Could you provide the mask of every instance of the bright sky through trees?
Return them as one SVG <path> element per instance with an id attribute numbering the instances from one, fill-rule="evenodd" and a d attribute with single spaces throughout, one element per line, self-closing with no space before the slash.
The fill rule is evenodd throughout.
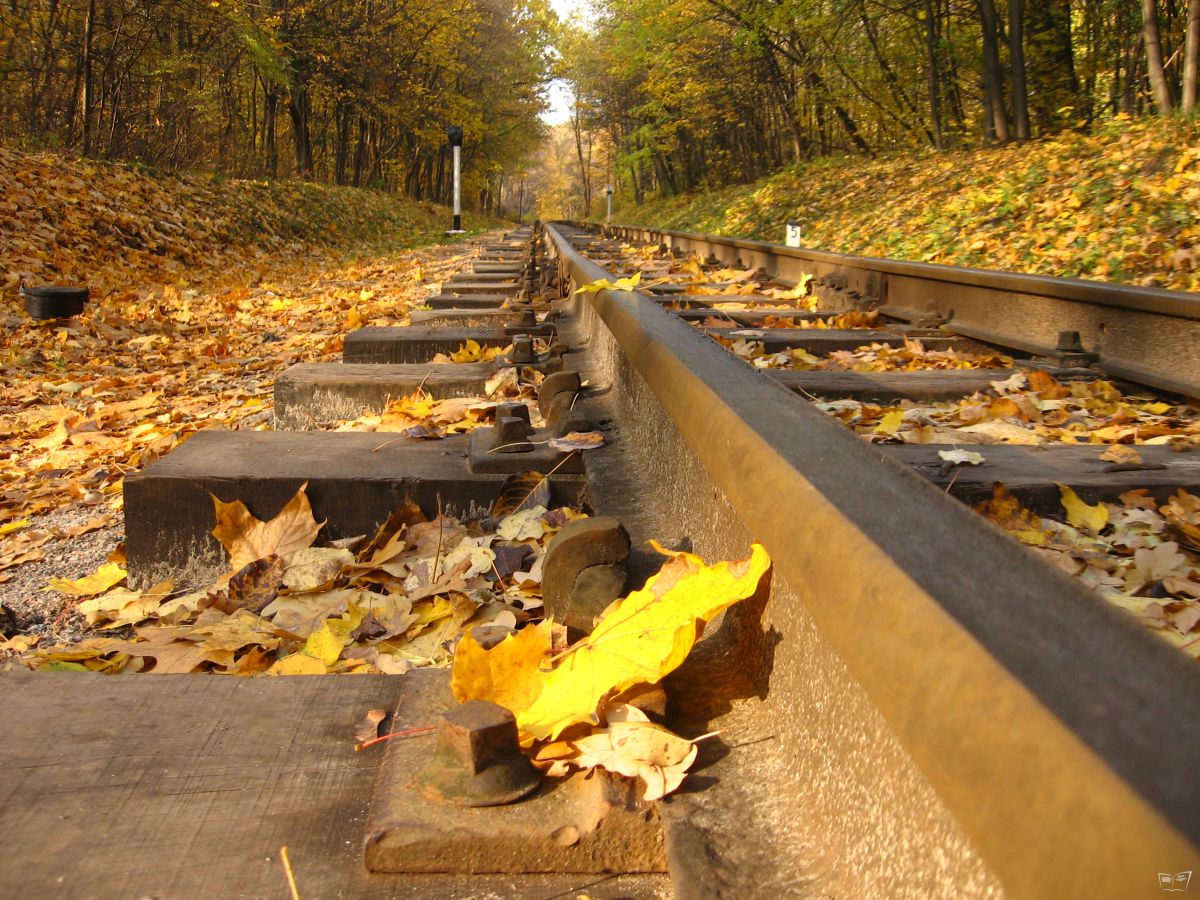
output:
<path id="1" fill-rule="evenodd" d="M 569 84 L 565 80 L 557 79 L 551 83 L 548 93 L 550 108 L 541 116 L 547 124 L 554 125 L 568 121 L 574 96 Z M 561 20 L 566 21 L 575 16 L 586 21 L 590 12 L 590 0 L 550 0 L 550 4 Z"/>

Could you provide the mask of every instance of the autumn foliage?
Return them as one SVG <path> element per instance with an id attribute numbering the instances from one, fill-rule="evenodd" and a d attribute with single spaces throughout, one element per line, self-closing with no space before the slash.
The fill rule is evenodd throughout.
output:
<path id="1" fill-rule="evenodd" d="M 237 179 L 155 172 L 128 165 L 74 159 L 51 153 L 24 153 L 0 147 L 0 284 L 4 300 L 15 304 L 18 283 L 76 284 L 93 288 L 94 296 L 155 286 L 185 286 L 204 282 L 220 274 L 245 274 L 261 265 L 265 253 L 336 248 L 396 248 L 440 236 L 448 221 L 444 209 L 431 203 L 409 202 L 377 191 L 336 188 L 301 182 Z"/>
<path id="2" fill-rule="evenodd" d="M 1194 121 L 1113 121 L 1089 135 L 1069 132 L 1044 141 L 987 150 L 908 153 L 874 159 L 827 159 L 797 166 L 755 183 L 625 208 L 613 214 L 616 221 L 782 242 L 787 220 L 801 221 L 803 245 L 821 250 L 1059 276 L 1082 277 L 1200 292 L 1200 131 Z"/>
<path id="3" fill-rule="evenodd" d="M 424 281 L 462 266 L 459 251 L 398 252 L 401 247 L 439 236 L 448 219 L 443 208 L 369 191 L 302 184 L 152 175 L 127 166 L 0 150 L 0 258 L 4 261 L 0 318 L 7 336 L 0 350 L 0 436 L 7 442 L 0 459 L 4 491 L 0 501 L 0 572 L 37 556 L 54 534 L 27 528 L 31 516 L 81 505 L 95 508 L 100 525 L 116 521 L 124 473 L 147 465 L 201 427 L 265 428 L 270 426 L 270 386 L 276 374 L 295 361 L 338 359 L 343 333 L 366 323 L 400 324 L 426 294 Z M 20 305 L 17 288 L 21 282 L 88 285 L 93 295 L 82 317 L 56 322 L 32 321 Z"/>

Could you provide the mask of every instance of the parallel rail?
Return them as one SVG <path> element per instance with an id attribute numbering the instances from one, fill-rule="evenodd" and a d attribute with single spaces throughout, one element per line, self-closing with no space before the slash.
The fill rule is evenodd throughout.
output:
<path id="1" fill-rule="evenodd" d="M 908 311 L 917 317 L 933 312 L 948 319 L 947 328 L 973 338 L 1036 354 L 1052 353 L 1059 331 L 1078 331 L 1087 350 L 1100 354 L 1100 368 L 1114 376 L 1191 397 L 1200 397 L 1200 295 L 1144 287 L 857 256 L 712 235 L 630 226 L 611 226 L 608 233 L 626 240 L 652 243 L 748 266 L 763 266 L 778 278 L 798 280 L 805 275 L 815 276 L 819 294 L 840 305 L 857 302 Z"/>
<path id="2" fill-rule="evenodd" d="M 726 622 L 715 668 L 692 673 L 690 690 L 740 671 L 751 674 L 759 697 L 723 706 L 742 740 L 768 734 L 782 760 L 770 766 L 735 748 L 711 768 L 717 784 L 669 805 L 672 876 L 682 894 L 754 895 L 839 879 L 809 859 L 807 872 L 789 872 L 811 832 L 797 823 L 820 821 L 819 842 L 842 848 L 825 865 L 853 863 L 878 871 L 880 881 L 854 884 L 850 891 L 987 894 L 998 887 L 1021 896 L 1136 896 L 1156 884 L 1156 873 L 1193 869 L 1200 856 L 1200 675 L 1193 663 L 989 523 L 735 357 L 645 295 L 606 290 L 570 301 L 589 340 L 635 463 L 656 478 L 669 513 L 688 525 L 699 553 L 736 553 L 750 535 L 765 543 L 775 562 L 775 579 L 762 621 Z M 764 268 L 783 280 L 812 273 L 841 292 L 923 312 L 933 290 L 938 307 L 953 292 L 953 323 L 1052 345 L 1057 330 L 1077 329 L 1113 374 L 1146 369 L 1147 348 L 1170 328 L 1171 347 L 1200 347 L 1200 298 L 1150 290 L 854 258 L 724 238 L 617 227 L 609 232 L 627 240 L 650 241 Z M 546 227 L 546 246 L 570 290 L 611 275 L 573 248 L 569 226 Z M 1200 354 L 1184 349 L 1175 376 L 1136 379 L 1193 395 L 1200 384 Z M 682 470 L 678 460 L 694 459 L 703 470 Z"/>

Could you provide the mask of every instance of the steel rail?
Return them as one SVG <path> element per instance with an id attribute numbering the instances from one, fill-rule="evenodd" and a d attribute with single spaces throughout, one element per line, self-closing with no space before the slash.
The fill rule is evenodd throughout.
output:
<path id="1" fill-rule="evenodd" d="M 811 640 L 797 622 L 812 620 L 1007 891 L 1020 896 L 1132 896 L 1145 892 L 1158 872 L 1192 869 L 1200 855 L 1200 674 L 1193 663 L 973 512 L 731 355 L 646 296 L 631 292 L 602 291 L 574 298 L 581 317 L 593 319 L 592 339 L 637 373 L 668 422 L 749 532 L 765 544 L 775 563 L 775 580 L 766 617 L 779 634 L 767 702 L 781 724 L 801 706 L 798 698 L 811 690 L 795 661 Z M 572 288 L 613 276 L 575 250 L 559 226 L 545 228 L 548 250 Z M 729 248 L 776 254 L 778 247 L 725 240 Z M 667 434 L 651 435 L 656 447 L 672 446 Z M 653 411 L 638 408 L 629 414 L 655 422 Z M 630 238 L 665 233 L 617 229 Z M 821 784 L 797 784 L 798 793 L 821 791 Z"/>
<path id="2" fill-rule="evenodd" d="M 797 280 L 807 274 L 832 285 L 825 292 L 834 305 L 847 302 L 907 308 L 920 315 L 931 302 L 956 325 L 988 332 L 1003 346 L 1018 348 L 1029 342 L 1053 347 L 1059 331 L 1079 331 L 1086 349 L 1100 354 L 1099 367 L 1114 374 L 1139 372 L 1141 384 L 1200 398 L 1200 295 L 1148 287 L 859 256 L 728 237 L 635 226 L 609 225 L 605 232 L 627 240 L 661 244 L 672 248 L 713 256 L 731 264 L 740 259 L 744 265 L 762 266 L 778 278 Z"/>

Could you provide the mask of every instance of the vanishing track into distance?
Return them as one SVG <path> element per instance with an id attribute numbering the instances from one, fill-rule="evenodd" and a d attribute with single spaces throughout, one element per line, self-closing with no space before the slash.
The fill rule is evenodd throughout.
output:
<path id="1" fill-rule="evenodd" d="M 1185 496 L 1200 495 L 1196 409 L 1180 398 L 1200 395 L 1200 299 L 1168 292 L 827 254 L 731 239 L 640 229 L 547 224 L 487 243 L 401 327 L 365 327 L 346 335 L 342 363 L 296 364 L 275 381 L 275 432 L 206 430 L 124 482 L 129 584 L 201 587 L 228 573 L 229 555 L 213 536 L 213 495 L 270 520 L 304 485 L 324 542 L 373 534 L 405 500 L 493 527 L 492 503 L 510 473 L 548 472 L 548 506 L 587 506 L 598 532 L 627 529 L 629 544 L 610 557 L 598 538 L 543 564 L 545 609 L 586 626 L 626 573 L 633 589 L 662 563 L 649 539 L 714 560 L 742 558 L 757 539 L 774 563 L 760 594 L 729 609 L 667 681 L 666 724 L 688 738 L 713 732 L 681 790 L 653 807 L 603 794 L 600 778 L 555 782 L 520 804 L 465 810 L 415 795 L 412 773 L 426 767 L 430 746 L 417 738 L 354 754 L 354 728 L 368 708 L 393 709 L 392 729 L 424 731 L 451 703 L 446 669 L 415 668 L 400 676 L 235 679 L 194 673 L 118 677 L 17 670 L 0 674 L 9 733 L 0 758 L 0 824 L 9 840 L 0 880 L 51 896 L 66 885 L 96 896 L 285 896 L 277 849 L 288 844 L 304 896 L 689 896 L 1135 897 L 1158 887 L 1158 876 L 1200 868 L 1200 674 L 1193 656 L 1200 609 L 1192 588 L 1200 526 Z M 342 433 L 333 428 L 422 390 L 437 399 L 492 396 L 497 382 L 513 388 L 504 402 L 484 402 L 496 424 L 459 435 Z M 550 440 L 599 429 L 603 447 L 561 451 Z M 469 341 L 501 356 L 447 364 Z"/>

